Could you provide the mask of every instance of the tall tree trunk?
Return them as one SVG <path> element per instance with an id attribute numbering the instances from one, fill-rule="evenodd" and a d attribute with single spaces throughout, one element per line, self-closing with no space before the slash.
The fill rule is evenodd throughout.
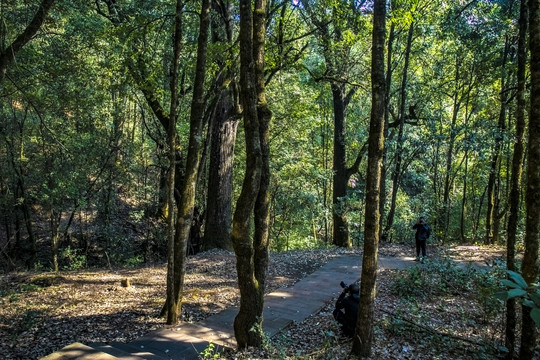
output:
<path id="1" fill-rule="evenodd" d="M 255 227 L 254 236 L 254 273 L 259 285 L 257 294 L 263 303 L 264 299 L 265 282 L 269 258 L 268 250 L 269 244 L 270 202 L 270 161 L 269 127 L 272 115 L 266 99 L 265 84 L 265 61 L 264 63 L 265 49 L 266 19 L 266 8 L 267 0 L 255 0 L 255 6 L 253 24 L 254 31 L 253 38 L 253 49 L 255 64 L 257 103 L 257 116 L 259 123 L 259 137 L 261 145 L 261 178 L 254 210 L 254 223 Z M 257 315 L 262 319 L 262 308 Z"/>
<path id="2" fill-rule="evenodd" d="M 406 92 L 407 82 L 407 77 L 412 40 L 414 31 L 414 23 L 409 26 L 405 55 L 400 96 L 399 124 L 395 162 L 392 177 L 392 192 L 390 208 L 387 219 L 387 223 L 384 232 L 388 233 L 393 225 L 393 221 L 396 208 L 396 203 L 402 169 L 401 170 L 403 155 L 403 140 L 406 114 L 405 113 L 407 90 Z"/>
<path id="3" fill-rule="evenodd" d="M 456 126 L 458 114 L 461 106 L 460 97 L 460 88 L 459 84 L 460 80 L 460 68 L 461 64 L 460 60 L 456 58 L 456 62 L 455 83 L 456 81 L 453 103 L 453 109 L 450 130 L 447 154 L 446 155 L 446 169 L 442 205 L 442 220 L 443 230 L 442 239 L 443 243 L 446 241 L 448 234 L 450 211 L 451 204 L 450 203 L 450 196 L 451 180 L 452 164 L 455 141 L 457 135 Z"/>
<path id="4" fill-rule="evenodd" d="M 350 239 L 348 226 L 345 214 L 345 203 L 347 192 L 347 186 L 349 178 L 346 163 L 346 108 L 355 89 L 347 91 L 345 81 L 335 79 L 342 79 L 346 75 L 340 72 L 343 65 L 343 52 L 336 51 L 336 44 L 343 41 L 343 24 L 337 25 L 337 19 L 334 27 L 330 29 L 327 17 L 337 18 L 337 8 L 328 9 L 328 13 L 321 16 L 314 7 L 314 3 L 303 0 L 302 4 L 318 33 L 318 40 L 322 48 L 328 77 L 324 79 L 329 82 L 331 88 L 334 119 L 333 169 L 332 198 L 333 244 L 342 247 L 350 247 L 352 244 Z"/>
<path id="5" fill-rule="evenodd" d="M 499 232 L 494 230 L 497 222 L 499 197 L 498 192 L 498 184 L 500 175 L 498 170 L 500 161 L 503 136 L 503 131 L 505 130 L 507 101 L 506 80 L 506 64 L 509 46 L 507 38 L 503 55 L 503 60 L 501 77 L 500 82 L 501 82 L 500 107 L 498 122 L 495 137 L 495 143 L 490 165 L 490 169 L 487 192 L 486 230 L 485 245 L 495 244 L 495 236 Z"/>
<path id="6" fill-rule="evenodd" d="M 195 199 L 199 169 L 204 142 L 202 137 L 205 103 L 204 90 L 206 74 L 206 61 L 209 26 L 209 20 L 210 0 L 203 0 L 201 6 L 196 67 L 190 117 L 190 131 L 184 179 L 180 191 L 180 198 L 177 205 L 177 211 L 174 242 L 174 298 L 166 301 L 175 305 L 173 310 L 170 305 L 166 323 L 171 324 L 178 322 L 178 314 L 181 314 L 181 304 L 183 292 L 186 261 L 186 253 L 195 205 Z M 177 25 L 181 26 L 180 18 L 183 3 L 179 0 L 177 4 Z M 174 46 L 175 52 L 174 61 L 178 60 L 176 52 L 179 56 L 180 43 Z M 177 29 L 175 33 L 175 39 L 181 39 L 181 29 Z M 171 93 L 176 90 L 174 78 L 171 82 Z M 174 114 L 173 105 L 170 113 Z M 171 317 L 170 310 L 174 311 Z"/>
<path id="7" fill-rule="evenodd" d="M 203 249 L 219 248 L 229 250 L 233 249 L 231 238 L 232 208 L 233 165 L 234 155 L 234 148 L 236 140 L 240 110 L 238 104 L 237 84 L 234 79 L 235 75 L 233 70 L 229 69 L 223 82 L 230 82 L 229 86 L 223 89 L 213 118 L 208 187 L 205 227 Z M 219 12 L 221 21 L 213 18 L 213 42 L 220 42 L 232 44 L 232 30 L 230 25 L 232 17 L 228 6 L 220 6 L 213 0 L 213 8 Z M 229 46 L 231 50 L 230 58 L 234 58 L 233 46 Z M 219 64 L 226 67 L 225 63 Z M 222 37 L 224 32 L 226 38 Z"/>
<path id="8" fill-rule="evenodd" d="M 468 165 L 469 151 L 467 147 L 464 154 L 465 160 L 463 179 L 463 194 L 461 207 L 460 224 L 460 238 L 462 244 L 466 243 L 466 235 L 465 230 L 466 228 L 465 221 L 467 213 L 467 187 Z"/>
<path id="9" fill-rule="evenodd" d="M 510 208 L 508 221 L 507 250 L 506 258 L 507 262 L 507 270 L 516 271 L 515 256 L 515 248 L 519 215 L 522 183 L 522 170 L 524 159 L 525 110 L 525 94 L 526 78 L 525 74 L 527 55 L 526 39 L 527 31 L 528 10 L 526 0 L 521 0 L 520 4 L 519 29 L 519 33 L 517 53 L 517 68 L 516 119 L 514 149 L 512 163 L 512 172 L 510 194 L 509 198 Z M 515 337 L 516 323 L 516 303 L 515 299 L 509 299 L 506 304 L 505 346 L 509 350 L 506 359 L 510 360 L 514 357 L 516 336 Z"/>
<path id="10" fill-rule="evenodd" d="M 169 165 L 167 199 L 168 204 L 167 221 L 167 234 L 168 254 L 166 303 L 167 317 L 167 324 L 174 324 L 178 322 L 178 318 L 179 304 L 177 294 L 180 290 L 176 286 L 177 268 L 182 265 L 176 263 L 177 257 L 176 253 L 177 247 L 177 243 L 175 233 L 175 220 L 179 220 L 175 217 L 175 210 L 176 160 L 177 143 L 176 122 L 178 91 L 177 92 L 178 80 L 178 70 L 181 46 L 182 34 L 182 14 L 183 4 L 182 0 L 177 0 L 176 4 L 175 21 L 173 41 L 173 53 L 170 85 L 171 99 L 167 132 L 168 136 L 168 145 Z"/>
<path id="11" fill-rule="evenodd" d="M 331 83 L 333 99 L 334 117 L 334 134 L 333 177 L 333 194 L 332 198 L 333 202 L 333 243 L 338 246 L 343 247 L 350 247 L 351 243 L 345 213 L 345 206 L 344 202 L 346 197 L 348 179 L 346 161 L 346 146 L 345 141 L 346 125 L 344 84 Z"/>
<path id="12" fill-rule="evenodd" d="M 530 65 L 531 79 L 529 125 L 528 156 L 526 194 L 526 207 L 527 211 L 526 222 L 525 249 L 522 266 L 523 276 L 527 283 L 531 284 L 537 281 L 539 266 L 538 260 L 540 228 L 540 12 L 538 0 L 529 0 L 529 31 Z M 526 360 L 533 358 L 538 337 L 538 330 L 530 315 L 531 307 L 522 306 L 523 314 L 520 359 Z"/>
<path id="13" fill-rule="evenodd" d="M 240 84 L 245 133 L 246 151 L 246 169 L 241 192 L 238 199 L 233 219 L 232 240 L 237 261 L 238 283 L 241 297 L 239 311 L 234 321 L 235 337 L 239 348 L 261 345 L 263 340 L 262 327 L 262 316 L 264 296 L 264 287 L 267 257 L 267 230 L 268 222 L 266 205 L 268 201 L 266 188 L 267 165 L 266 152 L 267 140 L 265 130 L 268 126 L 269 114 L 266 110 L 266 104 L 261 72 L 264 66 L 264 45 L 266 0 L 256 0 L 254 11 L 250 0 L 240 0 L 240 58 L 241 68 Z M 255 214 L 255 238 L 252 243 L 250 225 L 253 211 Z"/>
<path id="14" fill-rule="evenodd" d="M 392 66 L 393 44 L 395 36 L 395 24 L 392 22 L 390 29 L 388 41 L 388 47 L 386 65 L 385 103 L 385 117 L 383 135 L 386 142 L 387 136 L 388 138 L 390 107 L 389 109 L 390 101 L 390 92 L 392 81 Z M 379 208 L 380 214 L 379 225 L 379 229 L 382 230 L 385 211 L 386 199 L 386 191 L 387 157 L 388 149 L 385 144 L 383 151 L 380 191 L 380 201 Z M 381 239 L 384 241 L 389 235 L 385 232 L 381 233 Z"/>
<path id="15" fill-rule="evenodd" d="M 468 145 L 465 146 L 464 161 L 463 184 L 461 208 L 460 221 L 460 239 L 461 243 L 466 243 L 466 231 L 467 202 L 468 180 L 469 147 Z M 469 125 L 470 119 L 473 114 L 473 110 L 469 110 L 470 104 L 470 96 L 472 92 L 468 91 L 466 97 L 465 109 L 466 109 L 464 128 L 465 135 L 465 139 L 469 139 Z M 471 85 L 473 82 L 473 77 L 475 72 L 471 71 L 471 76 L 469 82 Z"/>
<path id="16" fill-rule="evenodd" d="M 216 248 L 229 250 L 233 249 L 230 235 L 231 231 L 232 211 L 232 191 L 233 169 L 234 149 L 236 138 L 238 124 L 238 120 L 233 113 L 234 110 L 232 102 L 231 92 L 228 90 L 224 90 L 215 113 L 212 134 L 210 158 L 207 205 L 203 249 L 209 249 Z"/>
<path id="17" fill-rule="evenodd" d="M 374 305 L 376 293 L 376 279 L 378 255 L 379 229 L 379 221 L 380 181 L 384 140 L 385 85 L 384 69 L 386 1 L 382 0 L 374 0 L 372 55 L 372 67 L 371 71 L 372 85 L 372 103 L 368 151 L 368 167 L 366 187 L 366 209 L 364 251 L 363 256 L 358 317 L 352 347 L 352 353 L 357 356 L 369 357 L 371 353 L 373 334 Z"/>

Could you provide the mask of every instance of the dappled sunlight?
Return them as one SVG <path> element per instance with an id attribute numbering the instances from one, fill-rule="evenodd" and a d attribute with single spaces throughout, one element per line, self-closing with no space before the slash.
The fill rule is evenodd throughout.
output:
<path id="1" fill-rule="evenodd" d="M 276 298 L 285 299 L 294 297 L 295 295 L 289 292 L 275 291 L 267 295 L 267 297 L 272 298 Z"/>
<path id="2" fill-rule="evenodd" d="M 84 343 L 120 341 L 130 341 L 165 325 L 159 314 L 165 301 L 166 285 L 166 265 L 127 269 L 70 271 L 58 274 L 48 273 L 18 273 L 0 277 L 0 334 L 10 345 L 9 351 L 0 343 L 0 352 L 23 358 L 29 354 L 34 354 L 33 358 L 45 355 L 76 341 Z M 187 263 L 182 314 L 184 323 L 197 322 L 238 304 L 239 298 L 234 255 L 227 252 L 210 252 L 188 258 Z M 279 253 L 271 256 L 266 286 L 267 293 L 295 283 L 334 257 L 330 251 L 297 251 L 293 253 Z M 129 286 L 122 286 L 125 279 L 129 279 Z M 7 332 L 14 333 L 15 337 L 8 337 Z"/>

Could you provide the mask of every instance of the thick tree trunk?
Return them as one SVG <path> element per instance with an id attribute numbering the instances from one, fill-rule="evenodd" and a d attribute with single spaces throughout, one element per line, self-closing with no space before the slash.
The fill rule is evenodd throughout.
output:
<path id="1" fill-rule="evenodd" d="M 208 189 L 203 249 L 217 248 L 229 250 L 233 250 L 231 239 L 233 170 L 234 152 L 240 111 L 238 103 L 238 91 L 233 69 L 228 69 L 223 77 L 223 83 L 230 83 L 226 88 L 222 90 L 220 98 L 213 116 L 210 155 L 210 162 L 208 178 Z M 214 10 L 219 13 L 220 17 L 212 17 L 212 42 L 228 44 L 230 49 L 230 59 L 234 58 L 232 42 L 232 29 L 230 25 L 232 21 L 232 17 L 229 6 L 221 6 L 214 0 L 212 4 Z M 227 64 L 223 61 L 218 64 L 224 68 Z"/>
<path id="2" fill-rule="evenodd" d="M 523 276 L 527 283 L 531 284 L 537 281 L 539 266 L 538 259 L 540 227 L 540 12 L 538 0 L 529 0 L 529 34 L 531 86 L 530 99 L 528 154 L 526 197 L 526 207 L 527 211 L 526 222 L 525 249 L 522 266 Z M 533 358 L 538 337 L 538 330 L 530 315 L 531 308 L 523 306 L 523 314 L 520 359 L 526 360 Z"/>
<path id="3" fill-rule="evenodd" d="M 264 56 L 265 14 L 266 0 L 256 0 L 254 11 L 250 0 L 240 0 L 240 60 L 241 64 L 240 81 L 246 144 L 246 170 L 242 188 L 233 218 L 232 239 L 237 262 L 238 283 L 241 297 L 239 311 L 234 321 L 235 337 L 239 348 L 250 346 L 260 346 L 263 340 L 262 325 L 262 316 L 264 296 L 264 287 L 267 259 L 268 220 L 266 207 L 268 202 L 267 193 L 268 170 L 267 163 L 267 128 L 270 114 L 266 107 L 263 76 Z M 255 211 L 255 238 L 252 243 L 250 227 L 251 216 Z"/>
<path id="4" fill-rule="evenodd" d="M 233 249 L 230 236 L 231 232 L 232 212 L 232 191 L 233 169 L 234 149 L 236 138 L 238 124 L 238 120 L 233 115 L 233 108 L 232 98 L 229 90 L 225 90 L 216 110 L 213 127 L 211 144 L 207 204 L 205 228 L 203 248 L 208 249 L 216 248 L 229 250 Z"/>
<path id="5" fill-rule="evenodd" d="M 253 49 L 255 64 L 257 103 L 257 115 L 259 123 L 259 137 L 261 144 L 261 178 L 254 210 L 254 223 L 255 227 L 254 238 L 254 274 L 259 283 L 259 295 L 263 300 L 265 286 L 266 272 L 268 265 L 269 230 L 270 218 L 270 162 L 269 127 L 272 115 L 266 99 L 265 84 L 265 64 L 264 60 L 265 52 L 266 16 L 266 6 L 267 0 L 256 0 L 253 23 L 254 32 L 253 45 Z M 262 312 L 258 315 L 262 318 Z"/>
<path id="6" fill-rule="evenodd" d="M 333 243 L 338 246 L 343 247 L 350 247 L 351 243 L 345 214 L 344 203 L 346 196 L 348 179 L 346 161 L 346 146 L 345 142 L 346 126 L 345 103 L 344 98 L 345 85 L 336 83 L 331 84 L 333 98 L 334 120 L 334 134 L 333 177 Z"/>
<path id="7" fill-rule="evenodd" d="M 368 159 L 368 168 L 366 188 L 366 209 L 364 251 L 362 265 L 362 270 L 360 292 L 360 300 L 357 323 L 352 348 L 352 353 L 357 356 L 370 357 L 373 337 L 374 304 L 376 293 L 376 278 L 378 255 L 379 229 L 379 221 L 380 181 L 384 143 L 385 82 L 384 69 L 386 0 L 375 0 L 374 4 L 373 28 L 372 65 L 371 75 L 372 81 L 372 104 L 369 136 Z"/>
<path id="8" fill-rule="evenodd" d="M 525 115 L 525 94 L 526 78 L 525 74 L 527 55 L 526 40 L 527 30 L 528 10 L 526 0 L 521 0 L 520 8 L 519 27 L 519 33 L 517 55 L 517 68 L 516 119 L 514 149 L 512 163 L 511 185 L 509 198 L 510 208 L 508 221 L 507 250 L 506 258 L 507 262 L 507 270 L 516 271 L 515 258 L 515 248 L 520 207 L 524 153 Z M 514 357 L 516 337 L 515 332 L 517 323 L 516 318 L 516 303 L 515 299 L 509 299 L 506 304 L 506 314 L 505 345 L 508 350 L 506 359 L 510 360 Z"/>

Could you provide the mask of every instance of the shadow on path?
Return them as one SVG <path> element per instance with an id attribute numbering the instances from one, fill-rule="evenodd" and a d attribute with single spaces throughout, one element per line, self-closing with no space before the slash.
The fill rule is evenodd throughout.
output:
<path id="1" fill-rule="evenodd" d="M 185 323 L 177 326 L 159 329 L 128 343 L 113 342 L 84 345 L 77 342 L 42 359 L 44 360 L 91 359 L 102 360 L 123 359 L 127 360 L 154 359 L 194 360 L 200 358 L 199 354 L 212 343 L 218 346 L 232 348 L 236 347 L 233 328 L 234 319 L 238 311 L 237 307 L 231 307 L 198 323 Z M 361 255 L 343 255 L 332 260 L 291 287 L 279 289 L 265 296 L 263 330 L 268 337 L 272 337 L 293 322 L 300 322 L 318 311 L 341 291 L 339 284 L 341 280 L 348 284 L 358 280 L 361 273 Z M 414 257 L 399 257 L 379 256 L 378 269 L 401 269 L 414 265 Z"/>

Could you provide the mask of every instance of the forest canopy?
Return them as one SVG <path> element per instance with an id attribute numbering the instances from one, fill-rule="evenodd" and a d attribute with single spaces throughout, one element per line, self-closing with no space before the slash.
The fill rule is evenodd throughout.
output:
<path id="1" fill-rule="evenodd" d="M 288 1 L 271 0 L 237 1 L 96 0 L 92 1 L 45 0 L 37 1 L 0 1 L 0 269 L 7 272 L 20 269 L 61 271 L 93 267 L 133 266 L 167 262 L 167 298 L 161 313 L 171 325 L 180 319 L 187 255 L 216 248 L 235 252 L 240 304 L 234 327 L 238 347 L 263 344 L 263 335 L 250 330 L 261 325 L 269 251 L 331 247 L 363 247 L 359 323 L 351 352 L 368 357 L 371 342 L 379 242 L 412 244 L 412 225 L 422 216 L 432 229 L 432 243 L 506 245 L 506 266 L 519 291 L 507 292 L 507 337 L 512 331 L 516 297 L 536 296 L 533 283 L 537 281 L 540 210 L 540 92 L 538 0 Z M 534 352 L 534 317 L 539 308 L 523 308 L 521 355 L 526 358 Z M 523 251 L 523 261 L 516 261 L 516 251 Z M 507 338 L 511 354 L 514 340 Z"/>
<path id="2" fill-rule="evenodd" d="M 165 259 L 166 180 L 168 168 L 166 120 L 169 112 L 171 39 L 175 8 L 171 1 L 104 1 L 86 2 L 54 1 L 41 25 L 9 62 L 1 86 L 1 171 L 1 267 L 52 268 L 54 252 L 62 269 L 115 263 L 134 264 Z M 508 219 L 512 156 L 516 133 L 517 52 L 519 5 L 518 1 L 393 1 L 388 11 L 386 137 L 381 228 L 387 241 L 411 242 L 410 226 L 419 215 L 427 217 L 439 242 L 505 243 Z M 347 2 L 270 1 L 267 7 L 265 67 L 266 97 L 273 116 L 270 126 L 270 248 L 276 250 L 363 243 L 367 142 L 371 104 L 370 65 L 372 3 L 368 1 Z M 219 226 L 230 227 L 230 218 L 240 192 L 246 157 L 236 89 L 221 91 L 239 76 L 237 3 L 214 2 L 211 10 L 201 135 L 203 139 L 190 251 L 214 247 L 232 247 L 211 241 Z M 185 168 L 196 67 L 199 5 L 193 2 L 184 3 L 176 101 L 180 177 Z M 3 55 L 38 12 L 38 4 L 12 0 L 1 4 Z M 228 206 L 217 204 L 211 195 L 228 190 L 230 199 Z M 218 163 L 228 164 L 230 180 L 223 179 L 225 172 L 213 173 Z M 523 239 L 523 216 L 519 216 L 517 242 Z"/>

